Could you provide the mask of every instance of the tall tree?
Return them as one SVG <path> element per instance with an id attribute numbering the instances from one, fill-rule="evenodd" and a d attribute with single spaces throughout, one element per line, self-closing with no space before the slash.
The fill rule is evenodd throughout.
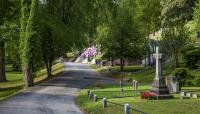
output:
<path id="1" fill-rule="evenodd" d="M 191 18 L 192 16 L 193 8 L 195 1 L 196 0 L 165 0 L 161 2 L 163 7 L 162 12 L 163 23 L 162 21 L 163 43 L 162 42 L 164 51 L 167 51 L 170 56 L 172 56 L 175 61 L 175 66 L 178 67 L 179 67 L 179 61 L 180 51 L 185 45 L 189 43 L 190 39 L 190 38 L 187 31 L 189 29 L 184 25 L 193 18 Z M 165 50 L 165 46 L 168 45 L 170 49 Z"/>
<path id="2" fill-rule="evenodd" d="M 40 58 L 39 48 L 40 40 L 38 36 L 36 27 L 37 23 L 37 16 L 38 4 L 38 0 L 21 0 L 21 11 L 20 30 L 20 46 L 21 52 L 22 68 L 23 66 L 25 85 L 28 87 L 33 86 L 33 84 L 34 74 L 38 65 L 38 59 L 36 58 Z"/>
<path id="3" fill-rule="evenodd" d="M 13 16 L 13 9 L 16 9 L 12 7 L 15 5 L 13 5 L 15 1 L 5 0 L 0 0 L 0 82 L 4 82 L 6 81 L 5 68 L 5 42 L 7 39 L 7 38 L 4 33 L 6 33 L 4 32 L 8 29 L 5 25 L 6 22 L 10 20 L 9 16 L 10 17 Z"/>

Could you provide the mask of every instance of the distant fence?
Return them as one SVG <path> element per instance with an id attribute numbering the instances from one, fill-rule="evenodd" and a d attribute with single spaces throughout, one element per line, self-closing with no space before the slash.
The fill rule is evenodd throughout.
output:
<path id="1" fill-rule="evenodd" d="M 103 109 L 106 109 L 108 106 L 108 104 L 112 104 L 116 106 L 119 106 L 124 108 L 124 114 L 131 114 L 131 111 L 133 111 L 143 114 L 149 114 L 145 112 L 135 108 L 131 107 L 128 103 L 124 104 L 121 104 L 109 101 L 104 97 L 105 98 L 101 98 L 94 94 L 93 93 L 91 90 L 88 90 L 87 95 L 88 93 L 89 99 L 91 99 L 95 102 L 97 102 L 98 99 L 103 99 L 102 102 Z"/>

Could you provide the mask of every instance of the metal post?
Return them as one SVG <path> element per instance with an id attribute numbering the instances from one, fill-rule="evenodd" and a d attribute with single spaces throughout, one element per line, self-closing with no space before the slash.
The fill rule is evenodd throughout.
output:
<path id="1" fill-rule="evenodd" d="M 124 104 L 124 110 L 125 114 L 130 114 L 130 105 L 128 104 Z"/>
<path id="2" fill-rule="evenodd" d="M 133 90 L 135 90 L 135 84 L 136 80 L 133 80 Z"/>
<path id="3" fill-rule="evenodd" d="M 138 90 L 138 81 L 135 81 L 135 90 Z"/>
<path id="4" fill-rule="evenodd" d="M 87 93 L 88 97 L 89 95 L 91 90 L 88 90 Z"/>
<path id="5" fill-rule="evenodd" d="M 103 108 L 104 110 L 107 106 L 107 99 L 105 98 L 103 98 Z"/>

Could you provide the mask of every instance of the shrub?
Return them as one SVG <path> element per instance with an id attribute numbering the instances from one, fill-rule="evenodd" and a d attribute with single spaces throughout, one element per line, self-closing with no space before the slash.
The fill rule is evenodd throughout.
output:
<path id="1" fill-rule="evenodd" d="M 195 86 L 194 81 L 195 80 L 186 80 L 185 85 L 186 86 L 190 87 L 188 86 L 192 87 L 190 86 Z"/>
<path id="2" fill-rule="evenodd" d="M 188 47 L 183 50 L 182 51 L 183 59 L 187 67 L 194 68 L 198 67 L 197 66 L 198 61 L 200 61 L 200 48 L 198 47 L 191 46 L 189 47 Z"/>
<path id="3" fill-rule="evenodd" d="M 191 76 L 189 72 L 189 69 L 187 68 L 178 68 L 173 71 L 173 75 L 178 79 L 180 88 L 185 85 L 186 85 L 186 80 L 189 78 L 191 78 Z"/>
<path id="4" fill-rule="evenodd" d="M 200 77 L 196 77 L 194 80 L 194 84 L 195 86 L 199 86 L 200 88 Z"/>

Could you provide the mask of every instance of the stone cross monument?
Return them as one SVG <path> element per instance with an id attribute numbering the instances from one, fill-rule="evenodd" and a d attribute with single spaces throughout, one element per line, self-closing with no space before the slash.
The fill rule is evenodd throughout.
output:
<path id="1" fill-rule="evenodd" d="M 173 97 L 169 94 L 169 91 L 166 85 L 164 77 L 162 75 L 162 71 L 161 64 L 162 54 L 159 53 L 159 49 L 160 48 L 156 47 L 156 54 L 154 54 L 154 58 L 156 59 L 156 73 L 153 84 L 152 85 L 151 92 L 155 93 L 156 94 L 158 99 L 164 99 Z"/>

